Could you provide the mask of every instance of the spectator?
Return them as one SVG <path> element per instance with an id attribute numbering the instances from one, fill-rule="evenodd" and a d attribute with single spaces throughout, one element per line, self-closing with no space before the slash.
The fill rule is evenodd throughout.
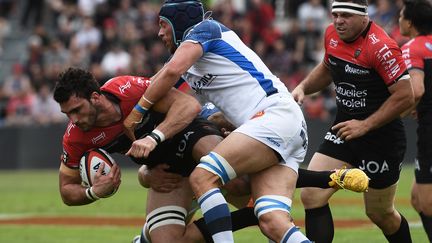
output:
<path id="1" fill-rule="evenodd" d="M 31 113 L 33 120 L 36 124 L 43 125 L 47 125 L 55 123 L 60 123 L 65 122 L 69 119 L 62 113 L 61 113 L 60 109 L 56 102 L 54 101 L 50 86 L 46 82 L 40 86 L 40 87 L 34 98 L 32 105 Z"/>
<path id="2" fill-rule="evenodd" d="M 312 31 L 321 31 L 325 29 L 326 25 L 328 25 L 329 21 L 329 19 L 326 8 L 322 5 L 320 0 L 308 0 L 300 5 L 300 6 L 297 13 L 298 19 L 300 23 L 301 28 L 304 30 L 308 29 L 309 21 L 313 21 L 314 23 L 313 25 L 315 29 Z"/>
<path id="3" fill-rule="evenodd" d="M 26 125 L 30 124 L 31 120 L 31 105 L 33 100 L 32 89 L 29 77 L 23 73 L 23 68 L 21 64 L 14 64 L 12 70 L 12 75 L 6 79 L 3 88 L 3 92 L 4 96 L 8 99 L 6 107 L 6 125 Z"/>
<path id="4" fill-rule="evenodd" d="M 101 65 L 104 72 L 110 76 L 116 76 L 129 73 L 130 69 L 130 65 L 131 57 L 129 53 L 124 50 L 120 43 L 116 43 L 112 45 L 111 50 L 104 55 L 102 61 Z"/>

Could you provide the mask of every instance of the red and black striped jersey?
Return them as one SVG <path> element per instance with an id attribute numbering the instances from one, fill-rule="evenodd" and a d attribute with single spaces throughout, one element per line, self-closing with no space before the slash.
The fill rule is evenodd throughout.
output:
<path id="1" fill-rule="evenodd" d="M 351 42 L 346 42 L 340 39 L 334 26 L 330 25 L 326 30 L 325 35 L 325 53 L 324 62 L 330 70 L 335 86 L 336 96 L 336 100 L 338 107 L 338 111 L 353 118 L 363 119 L 375 112 L 390 95 L 388 87 L 398 81 L 403 75 L 407 74 L 407 69 L 401 51 L 396 42 L 387 35 L 384 30 L 371 21 L 368 26 L 357 39 Z"/>
<path id="2" fill-rule="evenodd" d="M 69 123 L 63 137 L 63 153 L 61 157 L 62 162 L 67 166 L 71 168 L 78 168 L 80 159 L 84 152 L 92 148 L 107 146 L 123 134 L 123 121 L 134 107 L 150 84 L 150 80 L 148 78 L 132 76 L 119 76 L 108 80 L 101 88 L 102 93 L 113 95 L 119 102 L 120 109 L 122 114 L 122 119 L 114 124 L 106 127 L 95 127 L 85 132 L 70 122 Z"/>
<path id="3" fill-rule="evenodd" d="M 431 123 L 432 121 L 432 35 L 427 35 L 423 36 L 418 36 L 414 38 L 408 42 L 402 47 L 402 51 L 408 70 L 414 69 L 418 69 L 424 72 L 424 85 L 425 91 L 422 97 L 417 106 L 417 113 L 419 124 L 424 122 Z"/>

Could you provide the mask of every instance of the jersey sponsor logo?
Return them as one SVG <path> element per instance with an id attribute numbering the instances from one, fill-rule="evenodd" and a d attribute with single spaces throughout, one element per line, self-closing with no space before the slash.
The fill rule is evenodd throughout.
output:
<path id="1" fill-rule="evenodd" d="M 345 68 L 345 72 L 347 73 L 361 75 L 366 75 L 370 73 L 369 70 L 361 69 L 352 67 L 348 64 L 346 64 Z"/>
<path id="2" fill-rule="evenodd" d="M 67 164 L 67 163 L 69 159 L 69 155 L 65 149 L 64 148 L 61 156 L 61 162 L 65 164 Z"/>
<path id="3" fill-rule="evenodd" d="M 142 86 L 144 86 L 144 84 L 148 84 L 149 85 L 151 81 L 149 80 L 145 80 L 144 78 L 140 77 L 135 77 L 134 76 L 133 81 L 136 81 L 136 83 Z"/>
<path id="4" fill-rule="evenodd" d="M 405 62 L 406 65 L 408 69 L 412 67 L 412 63 L 410 57 L 410 48 L 405 48 L 407 49 L 403 49 L 402 52 L 402 57 L 404 58 Z"/>
<path id="5" fill-rule="evenodd" d="M 176 156 L 182 158 L 184 157 L 184 153 L 187 147 L 188 142 L 189 140 L 189 136 L 194 134 L 196 132 L 192 131 L 186 132 L 188 133 L 183 134 L 183 138 L 182 139 L 179 143 L 176 154 Z"/>
<path id="6" fill-rule="evenodd" d="M 71 128 L 72 130 L 75 126 L 75 124 L 71 123 L 69 123 L 69 124 L 66 131 L 67 135 L 68 136 L 72 135 L 70 134 Z"/>
<path id="7" fill-rule="evenodd" d="M 338 41 L 333 39 L 334 38 L 331 38 L 329 44 L 330 47 L 335 48 L 338 46 Z"/>
<path id="8" fill-rule="evenodd" d="M 343 144 L 344 142 L 345 141 L 330 132 L 327 132 L 324 138 L 326 140 L 334 143 L 335 144 Z"/>
<path id="9" fill-rule="evenodd" d="M 359 167 L 361 170 L 366 171 L 372 174 L 381 174 L 390 171 L 390 169 L 388 164 L 385 159 L 382 164 L 379 163 L 375 161 L 368 161 L 362 160 L 361 164 Z"/>
<path id="10" fill-rule="evenodd" d="M 106 138 L 106 136 L 105 132 L 101 132 L 98 136 L 92 138 L 91 140 L 93 144 L 96 144 L 102 140 Z"/>
<path id="11" fill-rule="evenodd" d="M 336 101 L 340 104 L 350 109 L 361 108 L 366 107 L 366 104 L 367 90 L 357 90 L 356 86 L 352 84 L 344 82 L 340 82 L 342 83 L 338 83 L 335 87 L 335 91 L 337 95 L 336 97 Z"/>
<path id="12" fill-rule="evenodd" d="M 370 39 L 372 44 L 374 45 L 380 42 L 380 41 L 377 37 L 375 33 L 370 33 L 372 34 L 369 34 L 368 38 Z"/>
<path id="13" fill-rule="evenodd" d="M 328 58 L 328 61 L 331 65 L 336 66 L 337 66 L 337 63 L 331 60 L 331 58 Z"/>
<path id="14" fill-rule="evenodd" d="M 258 112 L 254 115 L 253 116 L 251 119 L 257 118 L 262 116 L 266 113 L 264 111 L 260 111 Z"/>
<path id="15" fill-rule="evenodd" d="M 119 86 L 119 90 L 123 95 L 125 91 L 125 90 L 129 88 L 131 88 L 131 84 L 129 80 L 126 84 Z"/>
<path id="16" fill-rule="evenodd" d="M 203 87 L 208 86 L 216 79 L 217 75 L 215 75 L 208 73 L 200 78 L 200 80 L 194 82 L 192 88 L 198 93 L 200 93 Z"/>
<path id="17" fill-rule="evenodd" d="M 280 143 L 279 143 L 272 138 L 268 137 L 266 137 L 266 139 L 276 146 L 279 147 L 281 146 Z"/>
<path id="18" fill-rule="evenodd" d="M 300 134 L 300 136 L 302 140 L 302 147 L 306 150 L 307 150 L 308 144 L 307 127 L 306 122 L 302 121 L 302 128 Z"/>
<path id="19" fill-rule="evenodd" d="M 425 46 L 429 51 L 432 51 L 432 43 L 428 42 L 427 43 L 426 41 Z"/>
<path id="20" fill-rule="evenodd" d="M 388 46 L 385 43 L 384 46 L 379 50 L 375 53 L 377 58 L 380 62 L 387 74 L 389 78 L 390 79 L 394 79 L 399 72 L 400 71 L 400 67 L 397 61 L 395 56 Z"/>

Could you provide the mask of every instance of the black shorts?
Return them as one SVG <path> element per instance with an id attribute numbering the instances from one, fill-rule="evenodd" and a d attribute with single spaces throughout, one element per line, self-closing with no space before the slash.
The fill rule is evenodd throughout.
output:
<path id="1" fill-rule="evenodd" d="M 417 144 L 417 157 L 415 163 L 416 164 L 415 169 L 415 174 L 416 182 L 420 184 L 427 184 L 432 183 L 432 128 L 432 124 L 419 124 L 417 131 L 417 137 L 418 135 Z"/>
<path id="2" fill-rule="evenodd" d="M 385 127 L 372 131 L 362 137 L 348 141 L 344 141 L 336 137 L 336 131 L 329 130 L 325 136 L 324 141 L 320 146 L 317 152 L 321 153 L 328 156 L 345 162 L 353 166 L 361 169 L 371 178 L 369 186 L 376 189 L 382 189 L 394 184 L 398 181 L 406 148 L 406 136 L 402 125 L 401 129 L 397 129 Z M 337 124 L 338 122 L 333 123 Z"/>
<path id="3" fill-rule="evenodd" d="M 196 118 L 183 130 L 170 139 L 168 139 L 156 147 L 154 151 L 151 152 L 148 158 L 144 159 L 134 160 L 137 164 L 146 164 L 150 169 L 159 164 L 165 163 L 170 165 L 170 169 L 167 171 L 179 174 L 186 177 L 189 176 L 198 163 L 193 159 L 192 154 L 193 148 L 199 139 L 208 135 L 215 135 L 222 136 L 222 134 L 214 124 L 202 118 Z"/>

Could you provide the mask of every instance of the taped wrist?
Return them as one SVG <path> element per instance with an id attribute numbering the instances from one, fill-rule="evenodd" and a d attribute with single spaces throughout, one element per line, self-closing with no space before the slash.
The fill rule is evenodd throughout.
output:
<path id="1" fill-rule="evenodd" d="M 94 192 L 91 186 L 89 189 L 88 187 L 85 191 L 86 196 L 89 200 L 94 201 L 101 199 L 94 193 Z"/>

